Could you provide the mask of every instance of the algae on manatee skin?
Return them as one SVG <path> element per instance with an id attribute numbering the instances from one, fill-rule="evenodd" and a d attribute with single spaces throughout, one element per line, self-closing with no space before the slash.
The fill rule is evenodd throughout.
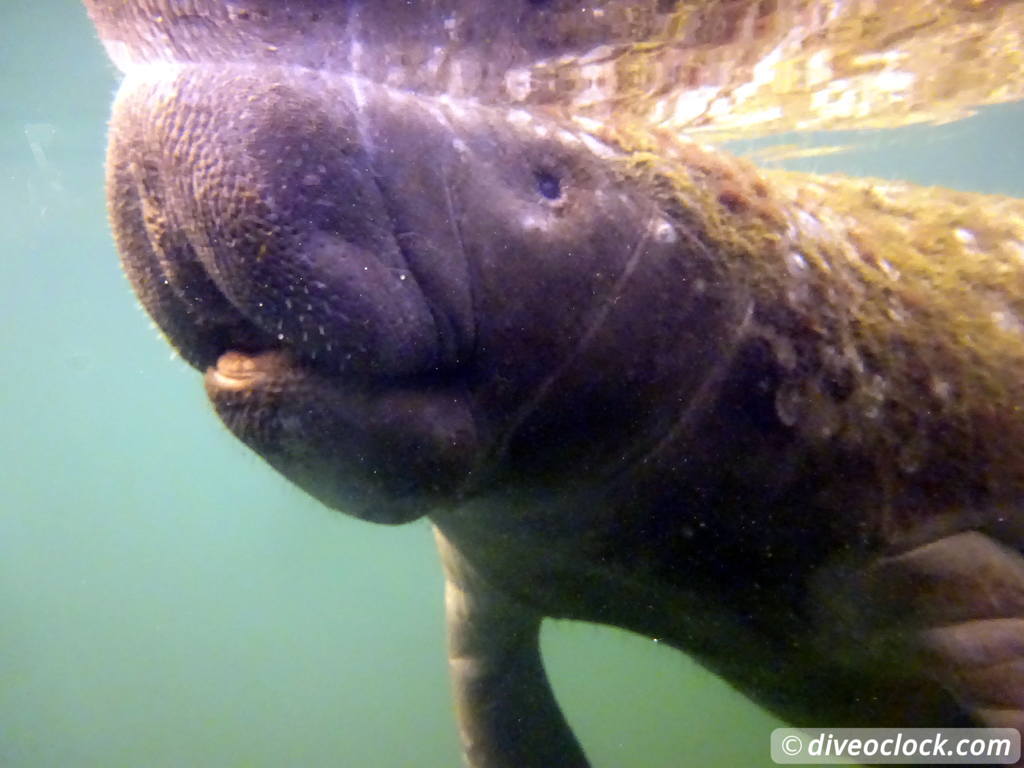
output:
<path id="1" fill-rule="evenodd" d="M 499 106 L 518 105 L 573 125 L 631 182 L 648 189 L 677 230 L 711 255 L 730 289 L 747 296 L 754 314 L 751 333 L 764 339 L 784 375 L 777 394 L 776 411 L 821 457 L 869 457 L 882 487 L 883 525 L 904 527 L 893 519 L 945 514 L 924 499 L 944 499 L 950 509 L 987 509 L 1012 504 L 1024 493 L 1024 384 L 1024 200 L 920 187 L 895 181 L 765 170 L 703 144 L 789 131 L 892 127 L 965 118 L 981 105 L 1014 101 L 1024 97 L 1024 4 L 1002 0 L 925 0 L 881 6 L 871 0 L 763 3 L 663 2 L 604 5 L 605 44 L 573 55 L 560 51 L 505 72 L 505 90 L 484 100 Z M 550 33 L 560 40 L 573 38 L 564 25 L 587 28 L 588 21 L 564 21 Z"/>
<path id="2" fill-rule="evenodd" d="M 1024 241 L 1024 200 L 881 180 L 758 169 L 745 160 L 690 142 L 651 133 L 634 153 L 621 144 L 635 136 L 618 133 L 615 160 L 622 175 L 649 189 L 674 225 L 715 262 L 724 283 L 750 303 L 753 320 L 746 337 L 762 337 L 783 375 L 776 394 L 777 415 L 822 457 L 868 457 L 882 488 L 878 524 L 889 538 L 977 507 L 980 515 L 1015 502 L 1024 491 Z M 943 499 L 940 510 L 921 501 Z"/>
<path id="3" fill-rule="evenodd" d="M 784 110 L 770 120 L 730 123 L 733 107 L 707 117 L 706 132 L 652 115 L 654 89 L 684 97 L 687 88 L 671 82 L 656 56 L 696 56 L 692 35 L 723 5 L 708 2 L 700 24 L 692 16 L 671 27 L 671 39 L 604 53 L 622 69 L 631 60 L 648 76 L 606 79 L 603 90 L 591 86 L 592 103 L 573 102 L 571 89 L 549 103 L 537 91 L 537 114 L 562 113 L 628 184 L 647 190 L 678 234 L 711 259 L 728 289 L 749 301 L 753 318 L 745 337 L 763 338 L 783 376 L 775 398 L 778 417 L 798 432 L 826 474 L 851 456 L 868 461 L 881 492 L 878 525 L 892 544 L 906 531 L 921 535 L 931 521 L 977 509 L 978 519 L 1018 502 L 1024 487 L 1024 233 L 1024 200 L 883 180 L 763 169 L 694 139 L 758 135 L 782 128 L 890 126 L 964 117 L 975 105 L 1019 98 L 1024 67 L 1016 66 L 1024 22 L 1024 5 L 926 3 L 900 4 L 891 17 L 860 16 L 864 3 L 832 9 L 821 25 L 830 60 L 856 61 L 867 72 L 872 46 L 889 50 L 886 61 L 903 63 L 909 90 L 898 97 L 887 91 L 878 109 L 865 100 L 862 112 Z M 983 48 L 1012 71 L 998 86 L 968 57 L 956 74 L 940 59 L 948 48 L 960 50 L 965 44 Z M 806 49 L 779 47 L 766 60 L 755 43 L 771 36 L 754 25 L 742 47 L 757 71 L 770 59 L 776 72 L 789 52 L 806 63 Z M 562 80 L 579 89 L 590 64 L 562 59 Z M 831 86 L 851 89 L 846 98 L 877 96 L 870 81 L 837 78 Z M 767 29 L 780 33 L 783 4 L 767 15 Z M 796 25 L 792 39 L 808 40 L 809 27 Z M 917 58 L 892 52 L 902 45 L 922 52 Z M 752 83 L 735 83 L 737 93 L 755 93 Z M 809 105 L 823 105 L 801 90 Z M 770 80 L 776 91 L 788 83 Z M 759 11 L 745 5 L 749 19 Z"/>
<path id="4" fill-rule="evenodd" d="M 503 92 L 488 100 L 524 106 L 565 120 L 600 140 L 623 175 L 650 189 L 678 229 L 696 237 L 714 256 L 730 284 L 751 297 L 756 334 L 763 336 L 787 374 L 778 394 L 778 414 L 812 442 L 871 457 L 885 486 L 885 504 L 921 506 L 920 493 L 951 499 L 950 506 L 1010 503 L 1024 493 L 1024 376 L 1024 201 L 886 181 L 764 170 L 693 140 L 719 142 L 786 131 L 890 127 L 967 118 L 979 106 L 1024 98 L 1024 4 L 1007 0 L 925 0 L 881 5 L 873 0 L 762 3 L 666 2 L 606 3 L 590 21 L 560 19 L 549 34 L 564 42 L 590 25 L 604 25 L 604 43 L 576 56 L 560 51 L 506 71 Z"/>

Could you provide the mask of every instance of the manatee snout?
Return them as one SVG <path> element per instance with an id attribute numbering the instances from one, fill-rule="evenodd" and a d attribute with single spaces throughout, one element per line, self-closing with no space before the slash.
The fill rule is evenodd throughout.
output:
<path id="1" fill-rule="evenodd" d="M 112 223 L 129 279 L 144 306 L 186 361 L 206 373 L 206 393 L 226 425 L 284 475 L 331 507 L 383 522 L 401 522 L 424 514 L 430 504 L 455 496 L 477 458 L 477 434 L 454 369 L 469 357 L 474 327 L 458 248 L 430 228 L 452 228 L 423 186 L 435 183 L 415 167 L 438 158 L 426 148 L 451 141 L 423 115 L 401 118 L 386 100 L 367 111 L 349 81 L 291 69 L 196 66 L 124 81 L 113 112 L 108 170 Z M 394 132 L 418 133 L 422 155 L 382 171 L 380 156 L 391 146 Z M 415 216 L 440 224 L 417 226 Z"/>
<path id="2" fill-rule="evenodd" d="M 204 369 L 228 349 L 288 348 L 301 360 L 344 375 L 401 376 L 447 365 L 442 353 L 457 346 L 447 335 L 466 333 L 472 322 L 465 310 L 447 305 L 445 295 L 425 295 L 420 280 L 435 288 L 437 281 L 419 272 L 398 225 L 401 204 L 387 197 L 378 180 L 375 158 L 379 148 L 355 102 L 358 96 L 344 79 L 333 78 L 328 86 L 316 73 L 241 67 L 226 73 L 207 67 L 187 67 L 162 79 L 128 80 L 119 95 L 112 120 L 110 167 L 115 228 L 136 247 L 124 248 L 129 276 L 144 304 L 186 359 Z"/>

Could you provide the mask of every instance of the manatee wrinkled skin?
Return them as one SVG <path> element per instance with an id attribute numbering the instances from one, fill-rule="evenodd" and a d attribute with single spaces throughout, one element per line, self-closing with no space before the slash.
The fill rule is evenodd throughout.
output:
<path id="1" fill-rule="evenodd" d="M 617 625 L 677 646 L 783 719 L 811 726 L 1024 725 L 1024 528 L 1024 206 L 1016 200 L 918 189 L 900 184 L 760 173 L 741 161 L 679 141 L 635 150 L 543 115 L 380 84 L 374 65 L 352 77 L 350 62 L 434 31 L 445 13 L 469 13 L 500 60 L 562 50 L 529 15 L 562 12 L 573 3 L 525 3 L 510 18 L 471 10 L 484 3 L 296 2 L 284 4 L 86 0 L 102 39 L 125 75 L 111 116 L 108 180 L 112 224 L 126 272 L 142 303 L 186 361 L 205 373 L 206 393 L 228 428 L 284 475 L 330 507 L 376 522 L 400 523 L 428 515 L 435 527 L 445 569 L 450 658 L 462 741 L 469 766 L 584 766 L 587 760 L 554 700 L 537 648 L 540 621 L 549 616 Z M 585 48 L 608 31 L 601 28 L 565 38 Z"/>

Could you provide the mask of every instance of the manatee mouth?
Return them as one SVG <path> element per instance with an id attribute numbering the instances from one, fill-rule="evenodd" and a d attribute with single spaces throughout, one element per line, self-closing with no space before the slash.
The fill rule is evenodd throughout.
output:
<path id="1" fill-rule="evenodd" d="M 284 350 L 277 349 L 254 353 L 246 353 L 236 350 L 229 350 L 220 355 L 215 364 L 207 368 L 204 379 L 208 392 L 237 393 L 278 386 L 296 371 L 296 363 L 291 354 Z"/>
<path id="2" fill-rule="evenodd" d="M 271 365 L 264 365 L 268 355 L 275 355 L 271 352 L 264 355 L 247 355 L 234 350 L 223 353 L 218 359 L 215 366 L 211 366 L 207 371 L 207 377 L 208 385 L 220 390 L 241 391 L 263 384 L 275 374 L 275 367 Z"/>
<path id="3" fill-rule="evenodd" d="M 265 351 L 248 353 L 235 350 L 225 351 L 204 373 L 204 386 L 210 402 L 227 427 L 240 439 L 262 455 L 284 456 L 303 438 L 296 427 L 298 422 L 288 412 L 317 397 L 316 389 L 331 390 L 333 386 L 300 365 L 289 351 L 280 348 Z"/>
<path id="4" fill-rule="evenodd" d="M 477 429 L 461 387 L 391 382 L 361 388 L 300 363 L 289 350 L 276 349 L 254 353 L 227 350 L 206 372 L 203 382 L 212 405 L 228 429 L 291 481 L 329 507 L 369 521 L 390 524 L 406 523 L 456 499 L 480 456 Z"/>
<path id="5" fill-rule="evenodd" d="M 429 371 L 401 377 L 368 376 L 350 371 L 339 372 L 329 361 L 304 359 L 295 351 L 281 346 L 264 349 L 226 349 L 205 369 L 204 386 L 209 402 L 227 428 L 286 477 L 330 508 L 373 522 L 395 524 L 411 521 L 458 498 L 482 454 L 468 396 L 460 376 Z"/>

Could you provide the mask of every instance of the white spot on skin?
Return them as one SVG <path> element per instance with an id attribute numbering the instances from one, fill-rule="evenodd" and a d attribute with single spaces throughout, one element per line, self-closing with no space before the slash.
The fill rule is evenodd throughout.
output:
<path id="1" fill-rule="evenodd" d="M 357 77 L 352 77 L 350 81 L 356 105 L 361 112 L 365 108 L 366 104 L 366 97 L 363 80 Z M 364 51 L 363 46 L 358 40 L 354 40 L 350 50 L 350 62 L 354 72 L 360 72 Z"/>
<path id="2" fill-rule="evenodd" d="M 586 83 L 587 87 L 577 93 L 573 100 L 574 104 L 578 106 L 583 106 L 593 103 L 606 103 L 615 95 L 617 88 L 617 75 L 614 62 L 597 64 L 588 64 L 579 68 L 578 76 L 582 82 Z"/>
<path id="3" fill-rule="evenodd" d="M 776 78 L 776 70 L 778 63 L 783 59 L 783 43 L 779 43 L 774 49 L 764 56 L 761 59 L 753 68 L 753 77 L 750 85 L 756 87 L 772 83 Z"/>
<path id="4" fill-rule="evenodd" d="M 609 59 L 615 54 L 615 50 L 611 45 L 603 44 L 595 47 L 585 53 L 577 59 L 578 63 L 583 64 L 588 64 Z"/>
<path id="5" fill-rule="evenodd" d="M 901 71 L 895 71 L 891 72 L 884 72 L 877 76 L 874 82 L 875 89 L 891 93 L 909 90 L 913 86 L 916 79 L 913 73 Z"/>
<path id="6" fill-rule="evenodd" d="M 604 129 L 604 125 L 601 121 L 583 116 L 578 115 L 573 116 L 573 120 L 578 124 L 586 131 L 592 133 L 596 133 L 601 131 Z"/>
<path id="7" fill-rule="evenodd" d="M 776 393 L 775 402 L 775 408 L 778 419 L 786 426 L 791 427 L 795 425 L 799 419 L 803 403 L 802 395 L 797 387 L 792 385 L 779 388 Z"/>
<path id="8" fill-rule="evenodd" d="M 881 375 L 876 374 L 869 378 L 864 387 L 864 391 L 866 403 L 862 414 L 869 420 L 877 420 L 881 415 L 884 402 L 886 397 L 887 387 L 885 380 Z"/>
<path id="9" fill-rule="evenodd" d="M 607 158 L 612 157 L 616 155 L 615 151 L 607 145 L 595 138 L 585 134 L 580 137 L 585 146 L 592 152 L 600 157 Z"/>
<path id="10" fill-rule="evenodd" d="M 720 88 L 716 86 L 705 86 L 686 90 L 676 98 L 671 117 L 673 124 L 684 125 L 689 123 L 706 112 L 710 103 L 719 95 Z M 663 106 L 660 111 L 665 111 Z M 661 103 L 655 106 L 660 107 Z"/>
<path id="11" fill-rule="evenodd" d="M 824 230 L 821 220 L 813 214 L 803 210 L 797 210 L 797 215 L 799 227 L 805 232 L 816 237 L 820 237 L 824 235 Z"/>
<path id="12" fill-rule="evenodd" d="M 453 116 L 458 120 L 465 121 L 469 120 L 470 115 L 463 105 L 462 100 L 457 99 L 453 99 L 447 94 L 443 94 L 437 99 L 449 112 Z M 443 122 L 448 122 L 445 118 Z"/>
<path id="13" fill-rule="evenodd" d="M 994 324 L 1002 331 L 1019 335 L 1024 335 L 1024 324 L 1016 314 L 1007 309 L 993 311 L 990 316 Z"/>
<path id="14" fill-rule="evenodd" d="M 953 390 L 952 385 L 947 381 L 937 377 L 933 377 L 931 383 L 931 388 L 936 397 L 937 397 L 944 402 L 949 402 L 951 398 Z"/>
<path id="15" fill-rule="evenodd" d="M 510 123 L 519 127 L 524 127 L 533 123 L 533 118 L 527 111 L 520 109 L 513 109 L 508 112 L 507 118 Z"/>
<path id="16" fill-rule="evenodd" d="M 426 108 L 431 117 L 437 122 L 443 125 L 450 125 L 446 114 L 442 110 L 441 108 L 432 103 L 428 103 Z"/>
<path id="17" fill-rule="evenodd" d="M 901 305 L 897 303 L 892 303 L 887 309 L 887 315 L 892 322 L 902 324 L 907 321 L 906 313 Z"/>
<path id="18" fill-rule="evenodd" d="M 527 214 L 520 219 L 520 225 L 524 230 L 529 232 L 541 230 L 545 228 L 544 224 L 538 217 Z"/>
<path id="19" fill-rule="evenodd" d="M 816 86 L 824 84 L 831 80 L 833 75 L 832 61 L 832 52 L 828 50 L 820 50 L 809 57 L 807 61 L 806 71 L 806 75 L 808 86 Z"/>
<path id="20" fill-rule="evenodd" d="M 972 247 L 976 246 L 976 239 L 973 233 L 967 229 L 958 227 L 954 231 L 955 238 L 962 244 L 967 245 Z"/>
<path id="21" fill-rule="evenodd" d="M 650 222 L 650 231 L 655 241 L 661 243 L 672 243 L 677 241 L 678 235 L 674 227 L 666 219 L 655 219 Z"/>
<path id="22" fill-rule="evenodd" d="M 532 90 L 531 77 L 530 71 L 526 69 L 512 69 L 507 72 L 505 76 L 505 85 L 506 91 L 513 100 L 518 101 L 522 101 L 528 98 Z"/>
<path id="23" fill-rule="evenodd" d="M 884 274 L 892 280 L 898 280 L 900 277 L 900 273 L 891 263 L 884 259 L 880 259 L 879 265 Z"/>
<path id="24" fill-rule="evenodd" d="M 798 274 L 806 272 L 808 268 L 808 264 L 803 255 L 795 251 L 791 251 L 786 256 L 787 265 L 792 274 Z"/>
<path id="25" fill-rule="evenodd" d="M 914 432 L 907 443 L 902 445 L 897 456 L 897 463 L 901 471 L 908 475 L 916 473 L 923 465 L 927 457 L 928 447 L 926 440 L 920 432 Z"/>

